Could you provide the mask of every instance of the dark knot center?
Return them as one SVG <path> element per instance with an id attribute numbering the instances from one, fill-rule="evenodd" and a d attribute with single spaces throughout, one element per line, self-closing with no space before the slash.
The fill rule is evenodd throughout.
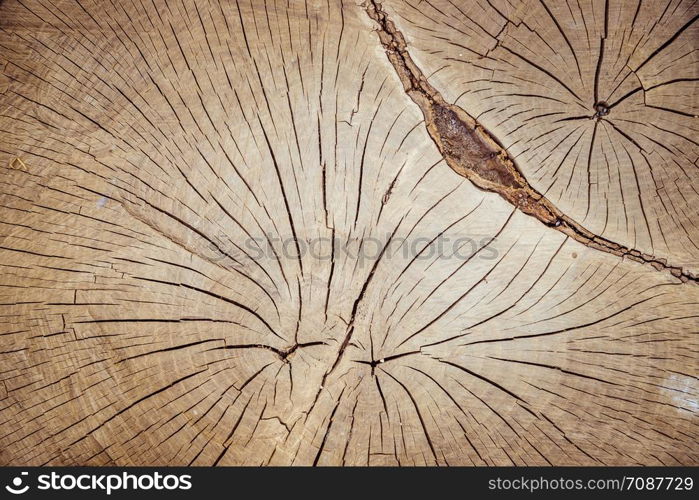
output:
<path id="1" fill-rule="evenodd" d="M 594 118 L 598 118 L 603 117 L 609 114 L 610 110 L 610 109 L 609 105 L 605 102 L 603 101 L 599 101 L 601 102 L 597 102 L 594 106 L 595 112 Z"/>

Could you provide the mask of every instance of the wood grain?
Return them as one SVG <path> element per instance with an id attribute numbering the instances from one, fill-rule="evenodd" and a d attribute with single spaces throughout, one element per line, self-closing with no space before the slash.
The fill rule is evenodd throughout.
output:
<path id="1" fill-rule="evenodd" d="M 2 465 L 450 465 L 697 464 L 697 330 L 699 247 L 697 173 L 697 5 L 691 2 L 500 0 L 313 1 L 7 0 L 0 2 L 0 454 Z M 386 41 L 386 20 L 401 34 L 416 77 L 467 123 L 482 128 L 500 160 L 490 166 L 472 151 L 461 156 L 493 182 L 488 187 L 457 167 L 435 137 L 434 122 L 412 95 Z M 501 161 L 517 167 L 518 181 L 588 233 L 586 242 L 536 217 L 502 195 Z M 643 255 L 607 251 L 601 241 Z"/>

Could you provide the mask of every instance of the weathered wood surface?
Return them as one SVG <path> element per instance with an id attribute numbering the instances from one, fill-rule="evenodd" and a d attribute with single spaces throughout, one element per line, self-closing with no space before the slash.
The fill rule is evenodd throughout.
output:
<path id="1" fill-rule="evenodd" d="M 312 464 L 325 465 L 694 464 L 699 459 L 697 409 L 699 273 L 697 87 L 697 4 L 689 1 L 538 0 L 318 1 L 7 0 L 0 2 L 0 408 L 0 462 L 4 464 Z"/>

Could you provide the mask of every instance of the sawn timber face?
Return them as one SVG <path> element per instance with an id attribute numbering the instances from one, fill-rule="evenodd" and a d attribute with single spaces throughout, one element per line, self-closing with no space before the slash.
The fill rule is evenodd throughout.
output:
<path id="1" fill-rule="evenodd" d="M 696 311 L 699 289 L 670 274 L 619 257 L 630 251 L 577 226 L 534 188 L 524 172 L 471 108 L 447 103 L 448 85 L 434 89 L 391 24 L 373 5 L 342 2 L 156 2 L 153 7 L 98 1 L 79 5 L 3 2 L 0 7 L 2 163 L 0 261 L 0 417 L 0 460 L 3 464 L 188 465 L 383 465 L 688 464 L 696 462 Z M 615 120 L 621 104 L 599 118 Z"/>
<path id="2" fill-rule="evenodd" d="M 445 102 L 441 95 L 426 79 L 409 54 L 405 39 L 385 13 L 378 2 L 369 1 L 366 5 L 368 15 L 380 25 L 380 38 L 398 75 L 402 79 L 407 93 L 422 110 L 425 117 L 428 131 L 442 153 L 448 165 L 456 172 L 472 181 L 479 188 L 498 193 L 519 210 L 564 233 L 583 244 L 602 251 L 638 262 L 648 264 L 658 270 L 668 271 L 683 282 L 699 282 L 699 278 L 678 264 L 668 264 L 666 259 L 656 257 L 625 246 L 594 234 L 562 212 L 549 200 L 530 186 L 504 147 L 472 117 L 459 107 Z M 608 108 L 603 107 L 603 115 L 608 114 Z M 598 110 L 594 118 L 603 116 Z"/>

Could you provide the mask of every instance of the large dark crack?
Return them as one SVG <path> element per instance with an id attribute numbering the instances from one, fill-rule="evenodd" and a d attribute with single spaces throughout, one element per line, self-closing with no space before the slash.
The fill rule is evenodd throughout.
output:
<path id="1" fill-rule="evenodd" d="M 554 204 L 530 185 L 503 145 L 479 123 L 465 111 L 456 105 L 446 102 L 439 92 L 428 82 L 409 54 L 404 37 L 389 18 L 379 2 L 368 0 L 364 5 L 368 16 L 378 24 L 377 33 L 391 63 L 403 84 L 405 92 L 421 108 L 429 134 L 449 166 L 458 174 L 468 179 L 477 187 L 483 190 L 496 193 L 524 213 L 537 219 L 548 226 L 591 248 L 623 258 L 650 265 L 657 270 L 668 272 L 681 281 L 699 283 L 699 277 L 679 266 L 668 264 L 666 260 L 614 242 L 591 232 L 558 209 Z"/>

